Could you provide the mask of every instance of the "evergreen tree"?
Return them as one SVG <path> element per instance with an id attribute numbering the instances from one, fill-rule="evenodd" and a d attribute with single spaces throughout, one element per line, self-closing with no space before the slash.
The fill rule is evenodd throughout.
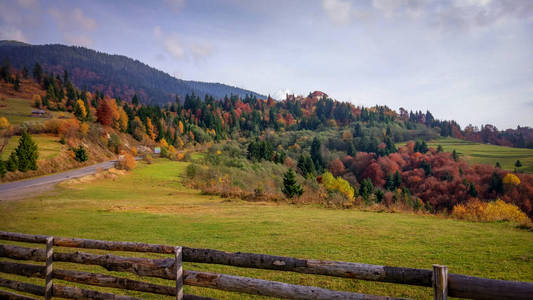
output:
<path id="1" fill-rule="evenodd" d="M 475 198 L 476 197 L 478 196 L 478 192 L 474 184 L 470 182 L 468 185 L 468 187 L 467 191 L 470 196 Z"/>
<path id="2" fill-rule="evenodd" d="M 360 194 L 363 198 L 366 202 L 367 201 L 374 190 L 374 186 L 370 178 L 366 178 L 362 181 L 360 189 Z"/>
<path id="3" fill-rule="evenodd" d="M 325 166 L 325 164 L 320 150 L 321 146 L 321 144 L 318 138 L 316 137 L 315 137 L 312 142 L 310 154 L 317 172 L 322 174 L 322 171 Z"/>
<path id="4" fill-rule="evenodd" d="M 515 167 L 515 172 L 516 172 L 518 171 L 521 166 L 522 168 L 522 162 L 521 164 L 520 160 L 517 160 L 514 165 Z"/>
<path id="5" fill-rule="evenodd" d="M 74 149 L 75 157 L 75 159 L 79 162 L 84 162 L 88 160 L 88 155 L 86 150 L 81 144 L 78 148 Z"/>
<path id="6" fill-rule="evenodd" d="M 496 168 L 502 169 L 501 168 L 501 166 L 499 162 L 496 162 L 495 167 Z"/>
<path id="7" fill-rule="evenodd" d="M 454 149 L 452 153 L 452 157 L 454 160 L 455 161 L 459 160 L 458 159 L 458 155 L 455 149 Z"/>
<path id="8" fill-rule="evenodd" d="M 289 169 L 284 175 L 283 182 L 283 187 L 282 191 L 288 198 L 292 199 L 294 196 L 298 196 L 298 197 L 302 195 L 304 191 L 302 187 L 296 181 L 296 175 L 293 169 Z"/>
<path id="9" fill-rule="evenodd" d="M 40 64 L 38 63 L 36 63 L 33 69 L 33 78 L 39 83 L 40 83 L 42 78 L 43 72 L 43 70 Z"/>
<path id="10" fill-rule="evenodd" d="M 16 74 L 15 79 L 13 84 L 15 85 L 13 87 L 15 91 L 19 91 L 20 87 L 20 78 L 18 74 Z"/>
<path id="11" fill-rule="evenodd" d="M 402 179 L 401 175 L 399 171 L 396 171 L 394 175 L 393 181 L 394 185 L 395 188 L 399 188 L 400 187 L 402 183 Z"/>
<path id="12" fill-rule="evenodd" d="M 493 191 L 497 194 L 502 194 L 503 192 L 503 180 L 499 173 L 495 172 L 493 172 L 489 184 L 489 192 L 493 192 Z"/>
<path id="13" fill-rule="evenodd" d="M 442 145 L 439 144 L 437 148 L 437 151 L 438 153 L 443 152 L 443 148 Z"/>
<path id="14" fill-rule="evenodd" d="M 316 174 L 316 169 L 314 165 L 313 161 L 309 155 L 301 155 L 298 161 L 297 166 L 300 170 L 301 171 L 303 176 L 307 178 Z"/>
<path id="15" fill-rule="evenodd" d="M 37 166 L 38 150 L 37 146 L 27 131 L 24 131 L 19 141 L 19 144 L 15 151 L 17 156 L 18 165 L 18 169 L 23 172 L 30 170 L 37 170 Z"/>
<path id="16" fill-rule="evenodd" d="M 5 175 L 7 171 L 6 166 L 4 161 L 0 159 L 0 178 L 3 178 Z"/>
<path id="17" fill-rule="evenodd" d="M 13 172 L 17 170 L 18 168 L 18 162 L 17 158 L 16 153 L 14 150 L 10 155 L 6 163 L 6 167 L 9 172 Z"/>
<path id="18" fill-rule="evenodd" d="M 27 66 L 24 66 L 22 72 L 23 78 L 26 79 L 28 78 L 29 72 L 27 68 L 25 67 Z"/>
<path id="19" fill-rule="evenodd" d="M 348 147 L 347 154 L 353 157 L 355 157 L 357 153 L 357 152 L 354 142 L 352 141 L 353 142 L 349 142 Z"/>

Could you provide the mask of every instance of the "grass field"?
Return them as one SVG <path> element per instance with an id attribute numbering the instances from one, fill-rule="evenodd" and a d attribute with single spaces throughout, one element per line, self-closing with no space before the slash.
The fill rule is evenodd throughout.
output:
<path id="1" fill-rule="evenodd" d="M 202 195 L 197 191 L 188 189 L 179 184 L 187 163 L 159 160 L 151 165 L 141 164 L 131 173 L 113 180 L 103 179 L 83 184 L 63 184 L 53 191 L 33 199 L 11 202 L 0 202 L 0 210 L 4 217 L 0 219 L 0 230 L 52 235 L 110 240 L 137 241 L 280 255 L 430 269 L 434 263 L 449 265 L 449 272 L 499 279 L 533 281 L 533 233 L 519 229 L 508 223 L 472 223 L 435 216 L 365 212 L 354 210 L 327 209 L 309 206 L 300 207 L 283 204 L 231 201 L 212 196 Z M 431 299 L 431 289 L 300 274 L 186 263 L 185 269 L 203 270 L 335 289 L 419 299 Z M 185 292 L 226 299 L 245 296 L 225 292 L 187 286 Z M 68 264 L 72 268 L 103 272 L 103 268 L 80 266 Z M 131 295 L 147 298 L 155 297 L 134 292 L 127 292 Z M 30 279 L 28 281 L 42 284 L 42 280 Z M 166 281 L 154 279 L 149 281 L 161 283 Z M 112 272 L 132 278 L 136 276 Z M 115 291 L 107 288 L 96 288 L 105 291 Z M 55 267 L 67 264 L 53 263 Z"/>
<path id="2" fill-rule="evenodd" d="M 63 145 L 59 144 L 59 138 L 51 135 L 41 134 L 31 135 L 33 141 L 38 145 L 39 159 L 50 159 L 55 157 L 60 151 Z M 7 144 L 0 154 L 0 159 L 7 160 L 11 152 L 15 150 L 18 145 L 20 136 L 12 136 L 9 140 Z"/>
<path id="3" fill-rule="evenodd" d="M 517 148 L 507 147 L 494 145 L 482 144 L 471 142 L 453 138 L 445 138 L 441 139 L 429 141 L 428 146 L 437 148 L 436 147 L 441 144 L 445 151 L 451 152 L 455 149 L 463 158 L 473 163 L 489 164 L 494 166 L 498 161 L 503 169 L 514 170 L 514 165 L 516 160 L 520 160 L 523 166 L 519 170 L 526 172 L 533 173 L 533 149 Z"/>
<path id="4" fill-rule="evenodd" d="M 40 123 L 50 119 L 51 118 L 37 117 L 33 117 L 31 116 L 33 108 L 31 100 L 27 99 L 11 98 L 7 98 L 5 102 L 1 102 L 7 106 L 0 106 L 0 117 L 6 117 L 11 125 L 19 125 L 25 122 L 33 122 Z M 50 112 L 50 117 L 59 117 L 60 115 L 67 116 L 72 115 L 67 112 Z"/>

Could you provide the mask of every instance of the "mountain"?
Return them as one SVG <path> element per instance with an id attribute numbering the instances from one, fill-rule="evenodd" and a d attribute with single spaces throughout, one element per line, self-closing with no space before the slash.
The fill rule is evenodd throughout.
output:
<path id="1" fill-rule="evenodd" d="M 76 86 L 90 90 L 99 90 L 110 96 L 130 99 L 136 93 L 144 103 L 165 104 L 174 100 L 176 94 L 183 100 L 185 95 L 193 93 L 202 97 L 207 94 L 219 99 L 231 94 L 243 97 L 249 95 L 261 98 L 267 98 L 255 92 L 219 83 L 212 83 L 177 79 L 166 73 L 149 66 L 139 61 L 120 55 L 111 55 L 82 47 L 68 46 L 58 44 L 42 45 L 32 45 L 16 41 L 0 41 L 0 58 L 2 62 L 7 58 L 12 66 L 19 69 L 25 67 L 31 71 L 36 62 L 40 63 L 45 71 L 63 75 L 63 71 L 67 70 L 70 79 Z"/>

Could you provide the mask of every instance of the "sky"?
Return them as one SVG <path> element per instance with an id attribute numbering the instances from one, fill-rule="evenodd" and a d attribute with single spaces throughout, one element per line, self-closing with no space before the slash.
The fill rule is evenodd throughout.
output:
<path id="1" fill-rule="evenodd" d="M 386 105 L 394 109 L 429 110 L 439 119 L 454 119 L 462 125 L 494 124 L 501 129 L 533 125 L 533 0 L 300 0 L 168 0 L 154 1 L 132 0 L 126 1 L 0 0 L 0 39 L 13 39 L 33 44 L 47 44 L 56 43 L 83 46 L 107 53 L 126 55 L 182 79 L 226 83 L 280 99 L 287 93 L 306 95 L 311 91 L 320 90 L 337 100 L 352 102 L 356 105 Z"/>

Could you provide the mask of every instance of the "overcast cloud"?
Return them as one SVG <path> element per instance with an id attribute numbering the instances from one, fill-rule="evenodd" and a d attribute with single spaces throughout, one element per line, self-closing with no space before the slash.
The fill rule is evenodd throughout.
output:
<path id="1" fill-rule="evenodd" d="M 282 96 L 289 92 L 306 95 L 309 91 L 322 90 L 337 99 L 363 105 L 386 104 L 395 109 L 430 110 L 439 118 L 457 120 L 462 125 L 491 123 L 501 128 L 533 124 L 533 0 L 379 0 L 357 1 L 343 0 L 303 1 L 194 0 L 130 1 L 0 0 L 0 39 L 15 39 L 35 44 L 52 43 L 87 46 L 97 50 L 132 57 L 180 78 L 227 83 L 274 96 Z"/>

